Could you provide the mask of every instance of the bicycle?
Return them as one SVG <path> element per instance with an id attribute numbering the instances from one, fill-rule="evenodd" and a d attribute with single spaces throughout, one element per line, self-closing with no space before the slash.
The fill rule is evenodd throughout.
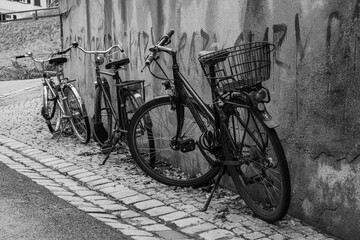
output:
<path id="1" fill-rule="evenodd" d="M 90 139 L 90 125 L 85 106 L 76 88 L 72 83 L 77 80 L 70 80 L 63 75 L 62 65 L 67 62 L 67 57 L 53 57 L 56 55 L 62 55 L 66 53 L 66 50 L 50 54 L 50 56 L 46 59 L 36 59 L 31 52 L 29 52 L 23 55 L 16 56 L 16 59 L 28 57 L 32 59 L 36 67 L 35 63 L 39 63 L 41 66 L 42 78 L 43 102 L 41 112 L 51 134 L 58 134 L 59 138 L 64 133 L 74 133 L 81 143 L 88 143 Z M 54 67 L 56 71 L 47 71 L 45 65 L 47 62 Z M 69 123 L 72 131 L 68 131 Z M 50 77 L 55 75 L 55 78 Z"/>
<path id="2" fill-rule="evenodd" d="M 129 80 L 123 81 L 119 74 L 119 70 L 126 70 L 130 61 L 122 47 L 118 45 L 114 45 L 104 51 L 90 51 L 83 48 L 74 43 L 75 48 L 79 49 L 86 54 L 91 54 L 95 55 L 95 71 L 96 75 L 95 90 L 95 94 L 94 115 L 92 120 L 93 124 L 93 134 L 94 140 L 98 142 L 104 152 L 107 152 L 107 155 L 101 164 L 104 165 L 110 154 L 118 143 L 120 141 L 125 142 L 127 130 L 131 117 L 134 113 L 144 102 L 144 89 L 144 80 Z M 106 78 L 102 75 L 111 76 L 115 81 L 114 85 L 116 89 L 116 100 L 117 112 L 111 101 L 110 87 Z M 105 69 L 110 69 L 113 71 L 111 72 L 104 71 L 99 68 L 105 61 L 104 57 L 107 56 L 110 58 L 119 53 L 123 53 L 124 57 L 114 60 L 110 60 L 105 65 Z M 120 52 L 112 52 L 117 49 Z"/>
<path id="3" fill-rule="evenodd" d="M 163 86 L 171 92 L 168 96 L 159 97 L 149 101 L 139 108 L 131 120 L 128 131 L 128 145 L 134 160 L 145 173 L 154 179 L 164 184 L 178 186 L 200 186 L 208 183 L 215 178 L 215 184 L 203 210 L 206 211 L 222 177 L 227 174 L 231 177 L 236 189 L 246 203 L 256 216 L 268 222 L 275 222 L 284 217 L 288 209 L 290 201 L 290 177 L 286 158 L 279 139 L 274 128 L 276 126 L 264 104 L 270 101 L 269 91 L 260 83 L 270 78 L 270 54 L 274 47 L 268 43 L 251 43 L 224 49 L 219 51 L 205 52 L 198 58 L 210 86 L 212 99 L 211 104 L 206 104 L 191 86 L 189 82 L 182 74 L 179 69 L 176 50 L 165 46 L 170 43 L 174 31 L 171 30 L 153 46 L 149 48 L 150 53 L 145 60 L 145 65 L 154 77 L 165 81 Z M 158 61 L 160 52 L 168 53 L 172 60 L 172 79 L 168 77 Z M 150 66 L 153 61 L 165 77 L 158 76 L 151 70 Z M 150 146 L 142 138 L 151 138 L 156 145 Z M 147 130 L 137 134 L 143 126 Z"/>

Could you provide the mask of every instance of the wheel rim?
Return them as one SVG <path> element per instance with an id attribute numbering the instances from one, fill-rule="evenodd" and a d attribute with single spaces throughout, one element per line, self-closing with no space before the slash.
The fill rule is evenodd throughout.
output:
<path id="1" fill-rule="evenodd" d="M 141 115 L 136 124 L 136 133 L 134 139 L 137 157 L 141 159 L 142 165 L 149 171 L 153 173 L 150 176 L 163 183 L 171 185 L 188 186 L 202 184 L 206 182 L 214 176 L 214 169 L 208 161 L 214 161 L 214 159 L 209 159 L 209 155 L 205 156 L 200 149 L 199 140 L 202 133 L 198 127 L 194 119 L 189 117 L 191 114 L 189 109 L 185 108 L 185 120 L 181 139 L 183 143 L 190 139 L 194 141 L 193 146 L 195 149 L 188 152 L 184 152 L 179 149 L 173 141 L 176 130 L 176 114 L 169 102 L 163 102 L 151 107 L 153 108 Z M 153 136 L 150 137 L 154 139 L 155 149 L 149 148 L 149 138 L 150 132 Z M 207 123 L 207 128 L 212 128 L 210 122 L 204 118 Z M 155 156 L 156 161 L 153 161 L 153 156 Z"/>
<path id="2" fill-rule="evenodd" d="M 231 115 L 228 120 L 228 128 L 236 144 L 236 149 L 231 149 L 231 151 L 237 154 L 236 157 L 242 163 L 237 169 L 242 184 L 242 194 L 245 201 L 258 216 L 269 219 L 282 217 L 287 208 L 287 182 L 289 181 L 285 167 L 286 162 L 279 158 L 285 158 L 282 149 L 278 149 L 278 138 L 274 139 L 273 135 L 269 133 L 269 129 L 248 109 L 238 107 Z M 246 124 L 248 127 L 248 131 L 244 131 Z"/>

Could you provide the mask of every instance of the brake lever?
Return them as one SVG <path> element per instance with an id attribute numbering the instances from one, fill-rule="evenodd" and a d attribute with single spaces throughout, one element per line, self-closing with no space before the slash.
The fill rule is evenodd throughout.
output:
<path id="1" fill-rule="evenodd" d="M 145 65 L 141 70 L 142 73 L 144 69 L 148 66 L 150 66 L 150 62 L 149 64 L 145 64 Z M 158 56 L 154 57 L 155 58 L 151 61 L 157 61 L 160 57 L 161 56 Z M 150 54 L 149 53 L 149 55 L 150 55 Z"/>

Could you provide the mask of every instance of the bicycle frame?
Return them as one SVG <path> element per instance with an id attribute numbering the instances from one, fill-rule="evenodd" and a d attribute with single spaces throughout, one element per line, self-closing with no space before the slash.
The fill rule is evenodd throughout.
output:
<path id="1" fill-rule="evenodd" d="M 95 85 L 100 88 L 100 90 L 103 94 L 105 103 L 109 109 L 109 114 L 111 114 L 111 118 L 115 120 L 115 124 L 112 126 L 111 132 L 108 137 L 103 146 L 103 150 L 111 147 L 111 149 L 108 153 L 102 164 L 104 164 L 112 151 L 119 140 L 123 138 L 127 132 L 128 116 L 126 110 L 126 94 L 128 90 L 131 94 L 135 93 L 139 89 L 131 90 L 127 86 L 135 85 L 141 83 L 142 87 L 142 92 L 144 92 L 144 88 L 143 84 L 144 80 L 138 80 L 122 81 L 118 71 L 126 69 L 126 65 L 130 62 L 128 58 L 120 59 L 110 62 L 104 67 L 108 69 L 111 68 L 115 70 L 115 72 L 109 72 L 101 70 L 100 67 L 104 62 L 104 58 L 99 56 L 99 55 L 103 54 L 104 56 L 109 53 L 112 49 L 117 48 L 126 56 L 123 49 L 119 45 L 115 45 L 104 51 L 88 51 L 80 47 L 79 47 L 77 43 L 73 43 L 74 47 L 79 49 L 85 53 L 95 55 L 95 66 L 96 80 Z M 106 93 L 109 86 L 108 82 L 103 75 L 110 76 L 115 80 L 116 95 L 117 113 L 113 104 L 112 106 L 111 100 Z M 120 133 L 117 137 L 116 133 Z"/>
<path id="2" fill-rule="evenodd" d="M 181 73 L 177 61 L 176 54 L 176 50 L 162 46 L 158 46 L 159 50 L 167 53 L 171 55 L 173 63 L 172 68 L 174 82 L 175 92 L 176 101 L 175 102 L 178 125 L 177 126 L 177 133 L 174 140 L 177 140 L 181 134 L 184 118 L 184 114 L 183 107 L 180 102 L 188 102 L 188 105 L 191 112 L 198 124 L 200 129 L 204 132 L 208 130 L 207 129 L 202 121 L 198 112 L 193 105 L 190 99 L 194 99 L 195 102 L 203 113 L 205 113 L 215 124 L 215 129 L 220 129 L 225 130 L 227 136 L 230 136 L 229 129 L 225 126 L 223 112 L 220 107 L 221 100 L 215 101 L 219 98 L 219 94 L 216 89 L 214 84 L 209 84 L 212 89 L 212 108 L 203 101 L 190 84 L 185 77 Z M 229 141 L 234 150 L 236 148 L 236 144 L 231 137 L 226 137 Z M 227 102 L 231 104 L 235 103 Z"/>
<path id="3" fill-rule="evenodd" d="M 53 96 L 55 96 L 57 95 L 50 83 L 51 79 L 51 78 L 46 75 L 49 74 L 56 74 L 56 78 L 58 79 L 59 83 L 61 83 L 61 75 L 59 69 L 55 70 L 57 71 L 43 71 L 44 74 L 43 75 L 42 83 L 43 85 L 47 85 L 51 92 Z M 63 107 L 66 103 L 65 98 L 63 97 L 60 100 L 58 97 L 57 101 L 58 105 L 63 113 L 67 114 L 67 109 Z M 60 91 L 62 92 L 62 96 L 65 96 L 64 95 L 63 90 L 60 86 Z M 59 66 L 56 67 L 59 68 Z"/>
<path id="4" fill-rule="evenodd" d="M 104 94 L 106 102 L 110 108 L 111 114 L 114 120 L 115 120 L 115 124 L 114 129 L 118 125 L 120 129 L 118 130 L 121 132 L 126 132 L 125 127 L 124 117 L 126 117 L 122 115 L 121 107 L 123 106 L 122 100 L 118 93 L 118 90 L 119 86 L 116 86 L 121 84 L 121 79 L 118 72 L 113 73 L 100 70 L 100 66 L 104 63 L 103 58 L 99 57 L 99 55 L 104 55 L 108 53 L 113 49 L 116 48 L 120 49 L 121 52 L 125 52 L 124 51 L 119 45 L 115 45 L 104 51 L 88 51 L 79 46 L 75 47 L 78 48 L 82 51 L 87 54 L 93 54 L 95 57 L 95 65 L 96 83 L 95 81 L 96 86 L 99 86 L 102 92 L 105 93 L 105 87 L 106 89 L 107 80 L 103 77 L 101 77 L 101 75 L 105 75 L 110 76 L 114 79 L 115 79 L 115 87 L 117 88 L 116 93 L 116 98 L 118 109 L 117 114 L 114 107 L 111 103 L 111 101 L 106 94 Z"/>
<path id="5" fill-rule="evenodd" d="M 116 129 L 116 125 L 119 125 L 120 129 L 124 129 L 125 128 L 124 117 L 122 114 L 121 107 L 123 105 L 121 97 L 118 96 L 118 90 L 116 90 L 116 98 L 118 110 L 117 108 L 117 114 L 112 104 L 111 105 L 111 101 L 106 94 L 104 94 L 107 103 L 110 108 L 111 114 L 113 117 L 115 121 L 115 126 L 114 126 Z M 120 76 L 119 76 L 118 72 L 114 73 L 107 72 L 105 71 L 101 71 L 99 65 L 97 65 L 96 68 L 96 82 L 95 84 L 100 87 L 102 92 L 105 93 L 106 84 L 108 85 L 107 80 L 103 77 L 101 77 L 101 75 L 105 75 L 110 76 L 115 79 L 115 87 L 118 88 L 116 85 L 120 84 L 121 80 Z"/>
<path id="6" fill-rule="evenodd" d="M 73 122 L 72 115 L 69 104 L 67 100 L 67 97 L 64 92 L 64 86 L 68 86 L 69 88 L 73 88 L 74 86 L 70 83 L 76 80 L 67 80 L 69 79 L 63 77 L 62 74 L 61 66 L 57 65 L 56 67 L 56 71 L 43 71 L 43 75 L 42 82 L 43 86 L 47 86 L 50 91 L 51 91 L 52 95 L 52 96 L 56 96 L 56 102 L 58 107 L 59 107 L 62 114 L 60 120 L 60 125 L 61 123 L 61 119 L 68 119 L 70 122 L 70 124 L 73 128 Z M 56 91 L 51 83 L 51 79 L 52 78 L 47 75 L 54 75 L 57 79 L 59 85 L 58 86 L 58 90 Z M 86 111 L 83 111 L 84 115 L 85 118 L 86 115 Z M 80 98 L 80 97 L 76 95 L 75 98 Z M 68 121 L 65 125 L 65 127 L 68 123 Z M 63 129 L 63 127 L 61 131 L 65 130 Z M 60 92 L 61 94 L 58 93 Z M 50 120 L 45 120 L 48 121 Z M 60 134 L 59 137 L 61 136 Z"/>
<path id="7" fill-rule="evenodd" d="M 26 53 L 25 57 L 29 57 L 35 62 L 40 63 L 42 70 L 43 75 L 42 80 L 42 84 L 43 86 L 47 85 L 50 90 L 53 96 L 57 96 L 58 94 L 54 91 L 54 87 L 50 84 L 51 79 L 52 78 L 47 75 L 55 75 L 60 86 L 62 84 L 64 79 L 66 78 L 61 78 L 62 74 L 62 72 L 59 65 L 56 66 L 56 71 L 46 71 L 44 65 L 47 61 L 48 63 L 56 53 L 51 54 L 48 59 L 38 59 L 34 58 L 32 53 Z M 64 113 L 64 118 L 69 117 L 68 107 L 67 104 L 69 104 L 65 101 L 66 99 L 62 87 L 59 88 L 62 94 L 62 98 L 61 99 L 57 98 L 57 103 L 60 108 L 62 113 Z M 66 84 L 70 82 L 66 80 Z"/>

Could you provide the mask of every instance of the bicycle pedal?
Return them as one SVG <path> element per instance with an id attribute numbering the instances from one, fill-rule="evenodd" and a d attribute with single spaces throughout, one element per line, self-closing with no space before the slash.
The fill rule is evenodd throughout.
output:
<path id="1" fill-rule="evenodd" d="M 180 150 L 183 152 L 187 152 L 195 150 L 196 146 L 196 144 L 194 140 L 192 139 L 186 139 L 188 140 L 180 141 Z"/>

